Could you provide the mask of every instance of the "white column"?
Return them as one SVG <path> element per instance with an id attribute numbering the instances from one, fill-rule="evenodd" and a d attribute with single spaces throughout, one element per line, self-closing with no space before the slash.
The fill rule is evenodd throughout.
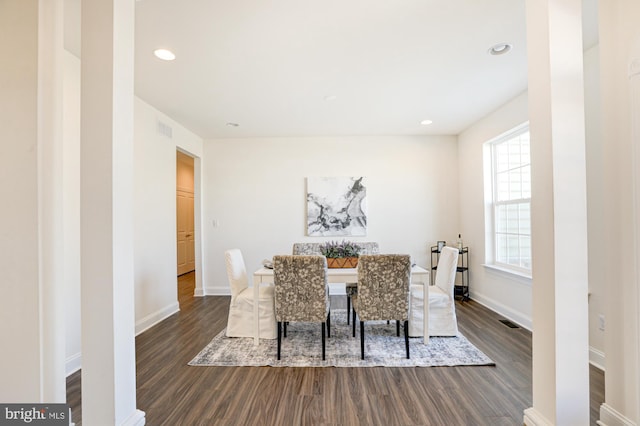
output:
<path id="1" fill-rule="evenodd" d="M 640 299 L 640 32 L 634 24 L 635 30 L 632 40 L 633 45 L 629 59 L 629 90 L 631 113 L 631 141 L 633 149 L 633 164 L 632 169 L 634 173 L 634 204 L 633 215 L 635 219 L 634 230 L 634 277 L 632 281 L 632 287 L 628 293 L 630 307 L 628 319 L 634 326 L 627 328 L 631 339 L 635 337 L 636 345 L 631 347 L 627 356 L 631 365 L 626 371 L 629 375 L 629 400 L 632 408 L 628 412 L 629 416 L 633 418 L 636 425 L 640 423 Z M 640 18 L 640 7 L 636 4 L 636 17 Z M 633 23 L 635 24 L 640 21 L 640 19 Z"/>
<path id="2" fill-rule="evenodd" d="M 144 413 L 136 409 L 134 312 L 133 225 L 133 88 L 134 0 L 87 0 L 82 2 L 81 125 L 81 166 L 82 328 L 82 388 L 83 424 L 141 425 L 145 423 Z"/>
<path id="3" fill-rule="evenodd" d="M 0 333 L 3 343 L 0 358 L 0 400 L 4 402 L 46 402 L 59 403 L 65 401 L 64 352 L 65 348 L 63 319 L 60 239 L 62 235 L 61 171 L 62 45 L 61 1 L 40 2 L 36 0 L 5 0 L 0 3 L 0 47 L 6 59 L 0 68 L 0 115 L 2 122 L 3 141 L 0 159 L 0 195 L 3 205 L 0 211 L 0 269 L 3 275 L 0 291 Z"/>
<path id="4" fill-rule="evenodd" d="M 533 296 L 533 407 L 526 409 L 523 422 L 527 425 L 589 425 L 588 318 L 588 297 L 587 237 L 583 66 L 581 0 L 527 0 L 527 43 L 529 66 L 529 107 L 531 138 L 532 172 Z"/>
<path id="5" fill-rule="evenodd" d="M 640 200 L 640 3 L 635 0 L 608 0 L 599 2 L 600 56 L 601 93 L 603 117 L 604 162 L 606 205 L 605 214 L 607 242 L 603 255 L 605 260 L 607 279 L 607 297 L 605 301 L 606 324 L 604 342 L 606 371 L 605 376 L 605 402 L 600 409 L 600 420 L 604 426 L 640 425 Z"/>
<path id="6" fill-rule="evenodd" d="M 63 0 L 39 0 L 38 50 L 38 119 L 39 219 L 40 271 L 40 295 L 42 362 L 42 402 L 66 402 L 64 291 L 63 268 L 64 263 L 63 242 L 63 186 L 62 173 L 63 165 L 62 124 L 63 46 Z"/>

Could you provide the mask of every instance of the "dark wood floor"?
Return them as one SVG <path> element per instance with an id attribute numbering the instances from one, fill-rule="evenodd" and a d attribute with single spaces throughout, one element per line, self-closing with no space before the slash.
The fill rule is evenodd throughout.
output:
<path id="1" fill-rule="evenodd" d="M 179 297 L 181 311 L 140 335 L 136 339 L 137 373 L 137 408 L 146 412 L 147 425 L 359 425 L 523 425 L 523 410 L 532 405 L 531 333 L 520 328 L 511 329 L 498 321 L 503 318 L 473 301 L 457 304 L 459 329 L 467 338 L 496 362 L 496 366 L 470 367 L 396 368 L 286 368 L 264 367 L 191 367 L 186 364 L 220 331 L 226 326 L 229 298 L 216 296 L 193 298 L 193 276 L 180 276 Z M 591 367 L 591 424 L 595 425 L 600 404 L 604 401 L 604 377 L 601 371 Z M 81 424 L 80 372 L 68 377 L 68 399 L 76 424 Z"/>

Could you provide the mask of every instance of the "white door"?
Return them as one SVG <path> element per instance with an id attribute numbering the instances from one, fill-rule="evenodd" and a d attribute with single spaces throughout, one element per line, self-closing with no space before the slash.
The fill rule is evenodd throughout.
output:
<path id="1" fill-rule="evenodd" d="M 194 197 L 193 193 L 177 190 L 177 261 L 178 275 L 193 271 L 195 268 L 194 215 Z"/>
<path id="2" fill-rule="evenodd" d="M 178 151 L 176 167 L 177 174 L 176 203 L 177 233 L 177 274 L 181 275 L 195 270 L 195 245 L 194 222 L 194 167 L 193 158 Z"/>

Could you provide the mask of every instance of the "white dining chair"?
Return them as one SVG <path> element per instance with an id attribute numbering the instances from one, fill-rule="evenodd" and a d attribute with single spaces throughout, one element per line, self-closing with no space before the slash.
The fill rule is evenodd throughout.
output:
<path id="1" fill-rule="evenodd" d="M 226 333 L 227 337 L 254 337 L 254 306 L 253 289 L 248 287 L 248 280 L 243 256 L 238 248 L 225 251 L 226 268 L 231 291 L 231 298 Z M 274 306 L 274 285 L 265 285 L 259 287 L 259 334 L 260 338 L 276 339 L 276 326 Z"/>
<path id="2" fill-rule="evenodd" d="M 458 249 L 450 247 L 443 247 L 438 260 L 435 279 L 435 285 L 429 287 L 428 316 L 429 314 L 429 336 L 457 336 L 458 332 L 454 293 L 455 279 L 459 253 Z M 424 336 L 423 318 L 424 298 L 422 285 L 411 285 L 410 296 L 410 309 L 409 336 L 413 337 Z"/>

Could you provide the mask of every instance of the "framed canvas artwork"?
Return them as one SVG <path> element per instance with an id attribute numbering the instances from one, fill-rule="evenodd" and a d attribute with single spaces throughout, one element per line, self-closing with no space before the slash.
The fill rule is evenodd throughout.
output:
<path id="1" fill-rule="evenodd" d="M 366 236 L 367 225 L 366 188 L 364 177 L 307 177 L 307 236 Z"/>

